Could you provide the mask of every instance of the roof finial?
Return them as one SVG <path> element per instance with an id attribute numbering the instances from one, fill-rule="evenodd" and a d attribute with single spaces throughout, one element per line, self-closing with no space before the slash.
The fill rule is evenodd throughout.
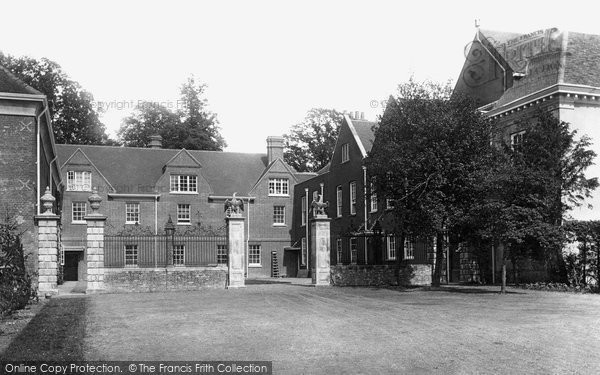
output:
<path id="1" fill-rule="evenodd" d="M 473 21 L 475 22 L 475 26 L 478 30 L 480 27 L 480 20 L 481 19 L 477 18 Z"/>

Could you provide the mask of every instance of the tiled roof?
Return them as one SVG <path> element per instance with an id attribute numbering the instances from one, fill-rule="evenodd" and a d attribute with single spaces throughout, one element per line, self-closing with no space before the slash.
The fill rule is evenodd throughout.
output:
<path id="1" fill-rule="evenodd" d="M 295 175 L 297 179 L 297 183 L 301 183 L 310 179 L 318 175 L 317 173 L 309 172 L 298 172 L 300 173 L 296 173 Z"/>
<path id="2" fill-rule="evenodd" d="M 7 69 L 0 64 L 0 92 L 9 93 L 19 94 L 42 95 L 41 93 L 23 82 Z"/>
<path id="3" fill-rule="evenodd" d="M 538 31 L 527 34 L 520 34 L 481 30 L 482 34 L 489 40 L 493 40 L 492 44 L 500 56 L 504 58 L 513 71 L 524 74 L 521 78 L 514 80 L 512 87 L 508 88 L 495 104 L 498 107 L 543 89 L 558 84 L 573 84 L 600 87 L 600 35 L 595 35 L 564 31 L 553 28 Z"/>
<path id="4" fill-rule="evenodd" d="M 569 32 L 566 54 L 564 78 L 562 83 L 576 84 L 600 87 L 600 35 L 595 35 Z"/>
<path id="5" fill-rule="evenodd" d="M 329 172 L 331 164 L 331 161 L 329 161 L 325 166 L 316 172 L 316 175 L 321 175 L 325 173 Z"/>
<path id="6" fill-rule="evenodd" d="M 57 145 L 58 156 L 61 166 L 79 147 L 119 193 L 150 193 L 147 188 L 154 186 L 163 173 L 163 166 L 181 150 L 171 149 L 157 149 L 108 146 L 66 145 Z M 231 195 L 234 191 L 241 195 L 246 195 L 262 173 L 267 165 L 267 155 L 243 153 L 211 151 L 188 151 L 201 165 L 201 173 L 211 186 L 215 195 Z"/>
<path id="7" fill-rule="evenodd" d="M 378 123 L 362 120 L 352 119 L 352 123 L 361 142 L 367 153 L 371 150 L 373 143 L 375 137 L 373 132 L 372 127 Z"/>

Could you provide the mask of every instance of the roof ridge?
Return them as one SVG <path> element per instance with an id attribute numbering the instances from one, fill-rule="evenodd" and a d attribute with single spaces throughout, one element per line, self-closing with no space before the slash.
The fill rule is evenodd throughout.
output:
<path id="1" fill-rule="evenodd" d="M 57 144 L 57 146 L 82 147 L 99 147 L 106 148 L 129 149 L 141 150 L 160 151 L 174 151 L 178 152 L 184 149 L 189 152 L 210 152 L 228 154 L 258 155 L 266 155 L 267 153 L 248 152 L 230 151 L 206 150 L 188 150 L 184 148 L 179 149 L 159 148 L 144 147 L 126 146 L 103 145 L 81 144 L 67 144 L 63 143 L 61 144 Z"/>
<path id="2" fill-rule="evenodd" d="M 2 69 L 7 75 L 18 83 L 24 86 L 26 92 L 30 90 L 35 92 L 20 93 L 22 94 L 39 95 L 44 95 L 43 93 L 25 82 L 17 76 L 10 70 L 4 66 L 4 65 L 0 64 L 0 69 Z"/>

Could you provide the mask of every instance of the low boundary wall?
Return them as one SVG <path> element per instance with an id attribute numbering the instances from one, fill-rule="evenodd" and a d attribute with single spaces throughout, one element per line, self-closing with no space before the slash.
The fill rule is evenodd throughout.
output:
<path id="1" fill-rule="evenodd" d="M 331 266 L 331 277 L 332 285 L 340 286 L 420 286 L 431 285 L 432 277 L 432 267 L 428 264 L 406 264 L 399 267 L 396 265 L 339 265 Z M 401 273 L 399 278 L 397 272 Z"/>
<path id="2" fill-rule="evenodd" d="M 227 278 L 227 267 L 217 266 L 219 267 L 205 267 L 183 268 L 174 267 L 165 269 L 157 268 L 104 268 L 104 275 L 105 291 L 109 293 L 152 292 L 187 290 L 198 290 L 210 288 L 214 288 L 225 289 Z"/>

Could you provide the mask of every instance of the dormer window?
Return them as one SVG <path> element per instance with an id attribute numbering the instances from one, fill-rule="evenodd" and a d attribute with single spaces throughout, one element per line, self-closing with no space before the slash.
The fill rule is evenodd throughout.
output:
<path id="1" fill-rule="evenodd" d="M 341 146 L 341 162 L 344 163 L 349 161 L 350 160 L 349 151 L 349 145 L 350 144 L 346 143 Z"/>
<path id="2" fill-rule="evenodd" d="M 193 175 L 170 175 L 170 191 L 173 193 L 197 193 L 197 176 Z"/>
<path id="3" fill-rule="evenodd" d="M 285 178 L 269 178 L 268 189 L 269 189 L 268 194 L 270 196 L 289 196 L 289 180 Z"/>
<path id="4" fill-rule="evenodd" d="M 67 171 L 67 191 L 92 191 L 91 172 L 87 171 Z"/>

